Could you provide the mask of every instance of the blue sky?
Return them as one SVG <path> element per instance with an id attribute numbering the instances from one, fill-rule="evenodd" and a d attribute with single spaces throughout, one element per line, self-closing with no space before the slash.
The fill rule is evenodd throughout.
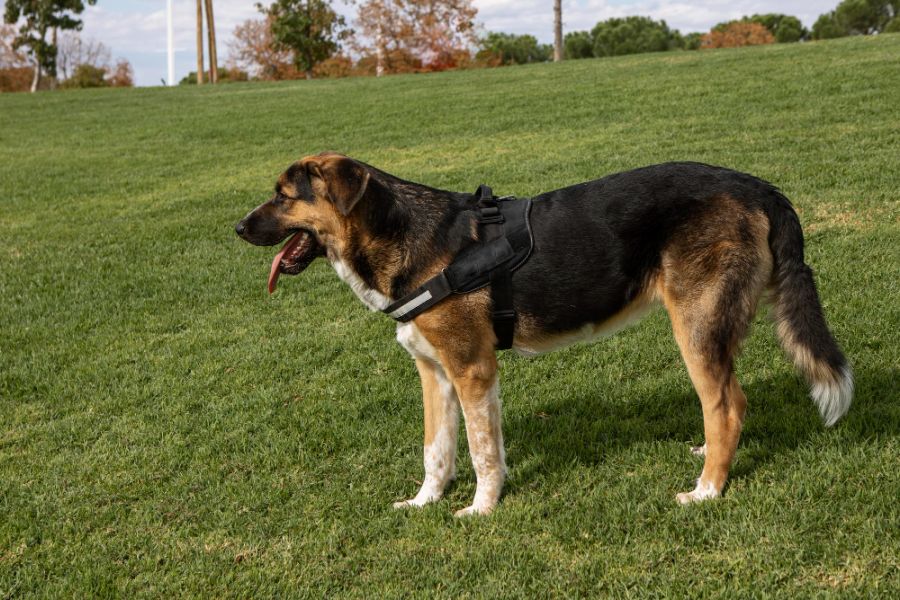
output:
<path id="1" fill-rule="evenodd" d="M 564 31 L 589 29 L 598 21 L 612 17 L 630 15 L 643 15 L 665 20 L 669 25 L 684 32 L 705 31 L 720 21 L 755 13 L 778 12 L 798 16 L 808 28 L 820 14 L 832 9 L 840 0 L 803 0 L 797 1 L 751 0 L 563 0 Z M 99 0 L 96 6 L 88 7 L 83 16 L 84 24 L 83 37 L 96 39 L 110 48 L 114 57 L 126 57 L 134 66 L 137 85 L 158 85 L 166 75 L 166 0 Z M 486 30 L 532 34 L 545 43 L 552 41 L 552 0 L 473 0 L 478 10 L 477 21 Z M 176 80 L 195 68 L 195 0 L 174 0 L 176 67 Z M 228 56 L 227 44 L 236 25 L 249 18 L 258 18 L 254 0 L 214 0 L 220 63 L 224 63 Z M 352 21 L 356 8 L 335 0 L 334 6 Z"/>

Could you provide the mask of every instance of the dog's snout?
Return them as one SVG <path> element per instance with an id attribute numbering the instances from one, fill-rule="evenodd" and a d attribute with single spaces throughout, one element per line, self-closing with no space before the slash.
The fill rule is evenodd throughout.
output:
<path id="1" fill-rule="evenodd" d="M 244 234 L 246 229 L 245 222 L 246 221 L 242 220 L 237 223 L 235 227 L 235 231 L 237 235 L 243 237 Z"/>

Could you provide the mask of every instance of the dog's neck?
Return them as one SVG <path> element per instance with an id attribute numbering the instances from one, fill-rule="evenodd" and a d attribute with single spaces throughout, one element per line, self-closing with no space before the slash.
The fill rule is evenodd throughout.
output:
<path id="1" fill-rule="evenodd" d="M 382 310 L 395 299 L 403 296 L 447 265 L 464 245 L 473 239 L 474 226 L 472 208 L 476 201 L 474 195 L 444 191 L 400 179 L 370 167 L 371 175 L 366 194 L 351 225 L 342 256 L 328 256 L 337 273 L 371 310 Z"/>

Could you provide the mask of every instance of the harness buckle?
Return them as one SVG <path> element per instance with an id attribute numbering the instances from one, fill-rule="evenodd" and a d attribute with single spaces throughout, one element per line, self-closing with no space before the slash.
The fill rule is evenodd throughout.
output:
<path id="1" fill-rule="evenodd" d="M 516 314 L 515 310 L 510 309 L 508 310 L 497 310 L 493 312 L 493 316 L 495 320 L 515 320 Z"/>
<path id="2" fill-rule="evenodd" d="M 497 205 L 480 206 L 478 219 L 479 223 L 487 224 L 494 223 L 503 223 L 504 219 L 500 210 Z"/>

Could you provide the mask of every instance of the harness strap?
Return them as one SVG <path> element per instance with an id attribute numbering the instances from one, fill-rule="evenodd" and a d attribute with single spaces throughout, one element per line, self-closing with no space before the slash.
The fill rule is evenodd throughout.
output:
<path id="1" fill-rule="evenodd" d="M 494 332 L 497 338 L 497 349 L 510 349 L 512 345 L 516 316 L 513 305 L 512 284 L 511 270 L 508 265 L 493 269 L 490 273 L 490 292 L 492 303 L 492 318 Z M 487 244 L 504 236 L 504 218 L 494 197 L 491 188 L 483 184 L 478 189 L 480 214 L 479 219 L 484 240 Z"/>
<path id="2" fill-rule="evenodd" d="M 401 322 L 407 322 L 422 312 L 438 303 L 453 293 L 451 286 L 444 271 L 441 271 L 438 275 L 430 279 L 424 284 L 409 294 L 385 308 L 383 312 Z"/>
<path id="3" fill-rule="evenodd" d="M 492 303 L 492 319 L 498 349 L 507 349 L 512 347 L 516 317 L 513 302 L 512 272 L 529 257 L 532 245 L 531 232 L 528 222 L 531 200 L 514 202 L 507 206 L 519 205 L 511 214 L 504 205 L 503 211 L 489 186 L 481 185 L 476 191 L 477 203 L 475 209 L 479 232 L 479 243 L 462 252 L 440 273 L 382 310 L 396 320 L 406 323 L 452 294 L 468 293 L 489 284 Z"/>

